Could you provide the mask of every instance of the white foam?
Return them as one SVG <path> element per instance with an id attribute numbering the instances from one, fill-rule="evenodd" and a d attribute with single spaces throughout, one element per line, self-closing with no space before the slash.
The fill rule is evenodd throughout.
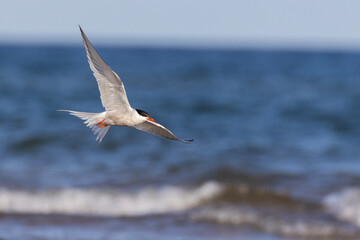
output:
<path id="1" fill-rule="evenodd" d="M 134 193 L 125 192 L 114 190 L 86 189 L 65 189 L 30 191 L 18 190 L 0 189 L 0 212 L 7 213 L 32 213 L 47 214 L 51 213 L 89 215 L 112 216 L 130 216 L 148 214 L 153 214 L 173 212 L 186 210 L 194 207 L 201 203 L 214 197 L 222 191 L 222 186 L 215 182 L 207 182 L 198 187 L 190 189 L 176 186 L 167 186 L 159 188 L 146 188 Z"/>
<path id="2" fill-rule="evenodd" d="M 360 226 L 360 189 L 356 188 L 348 188 L 339 192 L 331 194 L 325 197 L 323 202 L 327 209 L 332 213 L 339 218 L 350 222 L 359 226 Z"/>
<path id="3" fill-rule="evenodd" d="M 200 221 L 209 221 L 221 224 L 242 225 L 250 225 L 263 230 L 263 231 L 277 234 L 288 237 L 311 238 L 327 238 L 336 236 L 341 238 L 359 236 L 357 232 L 352 229 L 346 228 L 342 228 L 330 223 L 312 220 L 312 221 L 297 219 L 296 218 L 290 219 L 284 218 L 280 216 L 275 216 L 271 214 L 267 214 L 259 210 L 243 207 L 226 207 L 207 207 L 193 212 L 191 216 L 193 220 Z"/>

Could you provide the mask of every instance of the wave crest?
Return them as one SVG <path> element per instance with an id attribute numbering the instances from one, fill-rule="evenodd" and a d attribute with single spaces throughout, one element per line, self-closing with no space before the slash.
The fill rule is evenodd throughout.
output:
<path id="1" fill-rule="evenodd" d="M 339 192 L 330 194 L 331 195 L 326 196 L 324 200 L 324 204 L 328 210 L 328 211 L 332 213 L 339 218 L 357 225 L 360 226 L 360 189 L 356 188 L 348 188 Z"/>
<path id="2" fill-rule="evenodd" d="M 239 226 L 244 225 L 248 225 L 260 229 L 265 232 L 269 232 L 292 238 L 322 238 L 330 239 L 334 238 L 347 239 L 358 239 L 360 236 L 359 230 L 350 226 L 336 224 L 313 219 L 289 218 L 285 216 L 271 214 L 260 211 L 259 210 L 247 207 L 240 207 L 222 206 L 220 207 L 209 207 L 200 209 L 192 213 L 191 218 L 196 221 L 207 221 L 222 224 L 227 224 Z"/>
<path id="3" fill-rule="evenodd" d="M 107 216 L 131 216 L 149 214 L 153 214 L 182 211 L 192 208 L 212 198 L 221 192 L 222 186 L 214 182 L 206 182 L 198 187 L 190 189 L 174 186 L 166 186 L 158 189 L 152 188 L 146 188 L 134 193 L 125 192 L 114 190 L 84 189 L 60 189 L 31 191 L 0 189 L 0 212 L 7 213 L 27 213 L 48 214 L 52 213 L 65 214 L 90 215 Z"/>

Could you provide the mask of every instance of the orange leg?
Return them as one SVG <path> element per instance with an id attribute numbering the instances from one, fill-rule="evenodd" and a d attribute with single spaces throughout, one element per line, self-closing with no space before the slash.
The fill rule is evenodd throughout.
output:
<path id="1" fill-rule="evenodd" d="M 109 125 L 103 124 L 105 125 L 100 125 L 104 123 L 105 119 L 97 123 L 97 127 L 98 125 L 100 129 L 101 128 L 108 126 Z"/>
<path id="2" fill-rule="evenodd" d="M 105 120 L 105 119 L 97 123 L 97 125 L 101 125 Z"/>

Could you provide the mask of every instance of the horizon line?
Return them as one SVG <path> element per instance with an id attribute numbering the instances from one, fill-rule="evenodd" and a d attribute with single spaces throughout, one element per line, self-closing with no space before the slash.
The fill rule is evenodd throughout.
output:
<path id="1" fill-rule="evenodd" d="M 144 37 L 140 39 L 139 37 L 128 37 L 124 38 L 116 37 L 98 37 L 94 36 L 91 40 L 93 44 L 102 47 L 120 47 L 143 48 L 165 48 L 208 49 L 232 49 L 277 50 L 302 51 L 313 51 L 358 52 L 360 51 L 360 42 L 341 42 L 313 40 L 312 41 L 306 40 L 293 40 L 291 41 L 279 39 L 265 39 L 261 40 L 257 39 L 229 39 L 187 38 L 182 38 L 168 37 L 164 38 L 156 37 Z M 51 46 L 82 46 L 83 44 L 80 37 L 77 39 L 68 36 L 62 37 L 51 37 L 47 36 L 41 37 L 27 36 L 29 37 L 19 36 L 13 36 L 11 37 L 4 37 L 0 38 L 0 44 L 14 46 L 18 45 Z"/>

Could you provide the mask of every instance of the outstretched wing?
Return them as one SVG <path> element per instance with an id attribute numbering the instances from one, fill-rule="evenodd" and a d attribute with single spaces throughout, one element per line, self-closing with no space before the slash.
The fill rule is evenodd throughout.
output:
<path id="1" fill-rule="evenodd" d="M 160 124 L 155 122 L 150 121 L 146 121 L 142 123 L 135 126 L 138 130 L 146 131 L 147 132 L 164 138 L 168 138 L 168 139 L 180 141 L 184 143 L 190 143 L 194 140 L 184 140 L 180 139 L 177 137 L 170 131 Z"/>
<path id="2" fill-rule="evenodd" d="M 131 108 L 129 103 L 127 97 L 124 86 L 121 80 L 116 73 L 111 70 L 111 69 L 105 62 L 97 52 L 79 25 L 83 41 L 85 46 L 89 64 L 92 71 L 97 81 L 101 99 L 102 104 L 107 111 L 114 110 L 123 110 Z"/>

